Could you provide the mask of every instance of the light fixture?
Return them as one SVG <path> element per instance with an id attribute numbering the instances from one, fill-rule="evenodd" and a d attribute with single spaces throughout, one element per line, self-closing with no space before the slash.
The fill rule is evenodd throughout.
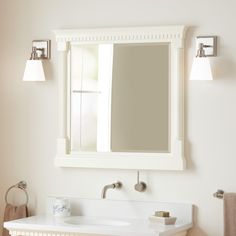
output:
<path id="1" fill-rule="evenodd" d="M 196 40 L 197 46 L 197 53 L 195 58 L 194 58 L 190 76 L 190 80 L 213 80 L 213 78 L 210 64 L 208 56 L 209 57 L 211 57 L 216 56 L 216 52 L 217 46 L 216 48 L 217 37 L 215 36 L 198 36 Z"/>
<path id="2" fill-rule="evenodd" d="M 50 59 L 50 40 L 34 40 L 32 43 L 32 49 L 31 56 L 29 60 L 27 60 L 23 78 L 23 81 L 44 81 L 46 80 L 43 67 L 42 60 L 49 59 Z"/>

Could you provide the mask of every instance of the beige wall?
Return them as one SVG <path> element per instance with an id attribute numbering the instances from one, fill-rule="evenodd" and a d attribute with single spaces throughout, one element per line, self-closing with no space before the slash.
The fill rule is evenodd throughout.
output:
<path id="1" fill-rule="evenodd" d="M 31 207 L 36 213 L 44 212 L 46 198 L 48 194 L 96 198 L 100 196 L 101 187 L 105 184 L 118 179 L 124 183 L 124 191 L 110 192 L 109 197 L 116 199 L 137 199 L 192 203 L 196 205 L 195 214 L 195 227 L 189 235 L 206 236 L 222 236 L 222 201 L 213 198 L 212 193 L 218 188 L 222 188 L 228 191 L 236 191 L 236 176 L 235 172 L 236 160 L 235 136 L 236 132 L 236 112 L 235 108 L 236 94 L 236 76 L 235 11 L 236 3 L 232 0 L 225 1 L 203 0 L 196 1 L 182 0 L 177 1 L 169 0 L 101 0 L 97 1 L 91 0 L 23 0 L 19 1 L 9 0 L 0 0 L 0 112 L 1 116 L 0 131 L 0 157 L 1 161 L 0 170 L 0 211 L 2 216 L 4 192 L 8 186 L 22 179 L 28 181 L 31 200 Z M 56 148 L 57 124 L 57 101 L 56 54 L 54 37 L 52 33 L 52 29 L 90 27 L 159 25 L 167 24 L 183 24 L 191 26 L 186 43 L 186 74 L 189 75 L 190 66 L 194 53 L 194 35 L 220 35 L 219 46 L 219 57 L 213 60 L 216 81 L 208 82 L 189 82 L 186 76 L 186 102 L 185 123 L 186 143 L 185 148 L 189 169 L 183 172 L 142 172 L 142 178 L 148 183 L 149 191 L 141 194 L 132 190 L 136 177 L 134 171 L 117 171 L 66 169 L 55 168 L 53 164 Z M 29 56 L 32 39 L 42 38 L 52 38 L 52 59 L 47 66 L 47 74 L 50 79 L 45 83 L 23 83 L 21 80 L 25 62 Z"/>

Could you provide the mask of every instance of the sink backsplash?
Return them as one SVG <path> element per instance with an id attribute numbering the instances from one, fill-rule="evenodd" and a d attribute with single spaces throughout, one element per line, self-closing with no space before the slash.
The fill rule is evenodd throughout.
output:
<path id="1" fill-rule="evenodd" d="M 174 203 L 151 202 L 141 201 L 133 201 L 101 199 L 89 199 L 73 198 L 69 198 L 71 205 L 71 215 L 93 216 L 110 217 L 123 218 L 144 219 L 148 219 L 149 216 L 153 215 L 155 211 L 169 211 L 171 215 L 177 217 L 177 222 L 192 222 L 193 208 L 192 204 Z M 47 207 L 46 211 L 50 216 L 53 212 L 53 204 L 56 198 L 51 196 L 47 200 Z"/>

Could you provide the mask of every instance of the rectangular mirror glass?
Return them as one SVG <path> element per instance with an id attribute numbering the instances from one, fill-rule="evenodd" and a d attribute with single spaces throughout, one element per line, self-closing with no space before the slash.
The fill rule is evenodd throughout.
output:
<path id="1" fill-rule="evenodd" d="M 169 116 L 168 118 L 169 110 L 169 45 L 161 44 L 123 44 L 114 46 L 113 70 L 112 85 L 112 102 L 111 125 L 111 150 L 117 152 L 167 152 L 169 148 Z"/>
<path id="2" fill-rule="evenodd" d="M 71 150 L 76 151 L 129 152 L 168 152 L 169 148 L 169 45 L 161 43 L 153 44 L 144 44 L 116 44 L 94 45 L 80 45 L 72 46 L 71 51 Z"/>

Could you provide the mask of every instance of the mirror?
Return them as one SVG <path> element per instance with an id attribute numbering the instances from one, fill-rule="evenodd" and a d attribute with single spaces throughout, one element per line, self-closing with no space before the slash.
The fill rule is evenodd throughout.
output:
<path id="1" fill-rule="evenodd" d="M 169 119 L 168 115 L 169 111 L 169 45 L 161 43 L 155 44 L 144 43 L 142 44 L 117 44 L 83 45 L 75 45 L 71 47 L 71 143 L 71 150 L 75 151 L 126 152 L 168 152 L 169 146 Z"/>
<path id="2" fill-rule="evenodd" d="M 183 76 L 182 66 L 183 62 L 183 39 L 185 31 L 185 26 L 171 26 L 167 27 L 108 29 L 62 30 L 55 31 L 59 54 L 59 133 L 57 157 L 55 161 L 58 166 L 134 169 L 184 169 L 185 163 L 183 152 L 183 124 L 183 92 L 182 88 Z"/>
<path id="3" fill-rule="evenodd" d="M 112 81 L 111 118 L 111 151 L 120 152 L 168 152 L 169 148 L 169 103 L 169 44 L 135 44 L 115 45 L 114 48 Z"/>

